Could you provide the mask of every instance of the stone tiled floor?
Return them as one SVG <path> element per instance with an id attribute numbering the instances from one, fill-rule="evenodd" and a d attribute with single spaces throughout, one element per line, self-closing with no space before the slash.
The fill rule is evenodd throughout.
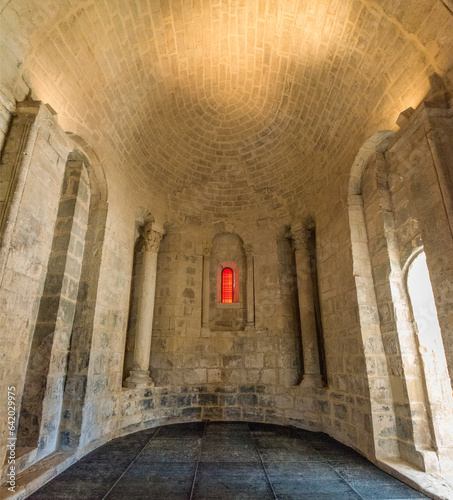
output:
<path id="1" fill-rule="evenodd" d="M 314 433 L 270 424 L 209 422 L 171 425 L 139 432 L 115 440 L 93 451 L 31 496 L 32 500 L 181 500 L 227 500 L 265 500 L 269 499 L 288 500 L 346 500 L 359 499 L 388 500 L 417 499 L 426 497 L 383 472 L 354 451 L 321 433 Z"/>

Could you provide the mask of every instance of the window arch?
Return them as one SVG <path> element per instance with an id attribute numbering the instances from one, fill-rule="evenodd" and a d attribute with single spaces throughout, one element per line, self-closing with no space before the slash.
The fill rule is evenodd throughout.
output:
<path id="1" fill-rule="evenodd" d="M 441 465 L 445 460 L 447 464 L 450 459 L 442 450 L 451 446 L 450 438 L 453 421 L 453 398 L 444 348 L 431 281 L 424 251 L 418 251 L 414 257 L 408 261 L 406 279 L 407 290 L 410 302 L 417 340 L 417 346 L 421 361 L 421 365 L 424 377 L 424 386 L 426 393 L 426 403 L 431 425 L 431 431 L 435 449 L 439 450 L 438 455 Z"/>
<path id="2" fill-rule="evenodd" d="M 445 357 L 443 350 L 443 344 L 432 287 L 424 251 L 419 251 L 410 262 L 408 266 L 406 279 L 408 294 L 410 299 L 414 321 L 417 327 L 418 338 L 422 354 L 435 354 L 437 359 L 433 366 L 439 368 L 439 363 L 441 363 Z"/>
<path id="3" fill-rule="evenodd" d="M 217 272 L 217 302 L 221 304 L 234 304 L 239 302 L 239 268 L 238 264 L 232 261 L 223 261 L 218 265 Z"/>

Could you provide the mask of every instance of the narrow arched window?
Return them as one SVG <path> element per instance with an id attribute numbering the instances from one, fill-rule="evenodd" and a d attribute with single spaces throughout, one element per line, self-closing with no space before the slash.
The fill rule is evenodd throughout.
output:
<path id="1" fill-rule="evenodd" d="M 426 256 L 424 252 L 420 252 L 410 265 L 408 270 L 407 281 L 408 290 L 412 306 L 413 314 L 417 327 L 420 344 L 424 352 L 431 352 L 436 353 L 438 357 L 443 355 L 443 345 L 441 333 L 437 315 L 437 311 L 428 269 L 426 261 Z"/>
<path id="2" fill-rule="evenodd" d="M 221 279 L 221 303 L 233 303 L 234 291 L 234 274 L 232 269 L 228 267 L 222 270 Z"/>

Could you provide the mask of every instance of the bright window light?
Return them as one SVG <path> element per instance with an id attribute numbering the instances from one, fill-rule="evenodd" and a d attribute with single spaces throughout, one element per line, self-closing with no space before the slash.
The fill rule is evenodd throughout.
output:
<path id="1" fill-rule="evenodd" d="M 441 334 L 437 314 L 432 288 L 426 261 L 426 256 L 423 251 L 414 260 L 410 266 L 407 280 L 408 290 L 411 301 L 414 317 L 418 328 L 420 346 L 428 351 L 435 351 L 442 346 Z"/>

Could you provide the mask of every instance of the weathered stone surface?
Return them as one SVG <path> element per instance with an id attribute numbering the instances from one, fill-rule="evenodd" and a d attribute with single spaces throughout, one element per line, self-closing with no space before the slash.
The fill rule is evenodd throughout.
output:
<path id="1" fill-rule="evenodd" d="M 24 465 L 62 448 L 83 453 L 116 435 L 167 422 L 207 419 L 279 422 L 326 432 L 374 459 L 403 459 L 418 468 L 439 472 L 451 469 L 451 377 L 453 373 L 453 218 L 451 97 L 453 88 L 453 26 L 446 2 L 286 2 L 159 2 L 150 10 L 146 2 L 120 2 L 115 5 L 69 0 L 62 9 L 47 1 L 24 0 L 21 7 L 10 1 L 2 10 L 2 86 L 0 94 L 0 144 L 3 153 L 0 192 L 2 242 L 0 248 L 0 372 L 2 402 L 9 386 L 15 386 L 20 444 L 36 448 Z M 413 256 L 424 247 L 444 346 L 435 358 L 416 328 L 406 288 L 406 273 Z M 163 236 L 155 266 L 156 294 L 140 310 L 156 314 L 137 336 L 144 251 L 158 245 L 138 233 L 152 220 Z M 220 303 L 219 267 L 234 266 L 236 295 L 232 304 Z M 316 242 L 301 262 L 297 254 L 296 228 L 316 228 Z M 122 388 L 130 370 L 149 371 L 157 387 Z M 7 406 L 0 408 L 0 462 L 6 457 Z M 324 364 L 326 388 L 314 382 L 299 387 L 304 374 L 319 378 Z M 314 336 L 307 342 L 308 325 L 323 325 Z"/>

